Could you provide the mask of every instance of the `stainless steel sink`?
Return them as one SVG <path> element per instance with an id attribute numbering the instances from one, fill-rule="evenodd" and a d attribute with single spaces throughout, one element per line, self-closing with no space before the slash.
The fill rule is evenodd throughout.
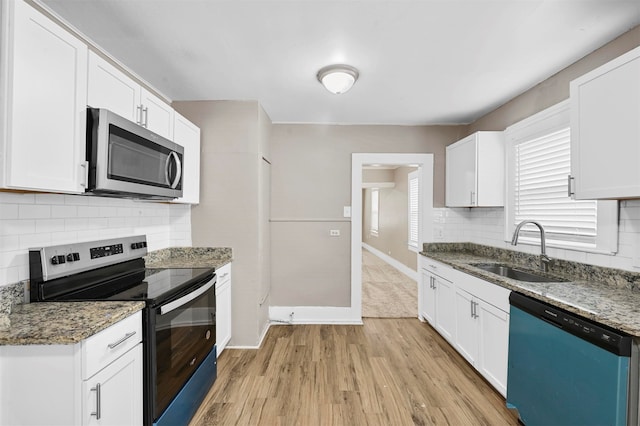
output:
<path id="1" fill-rule="evenodd" d="M 528 271 L 523 270 L 506 265 L 491 263 L 477 263 L 470 265 L 488 272 L 519 281 L 532 282 L 563 282 L 567 280 L 547 276 Z"/>

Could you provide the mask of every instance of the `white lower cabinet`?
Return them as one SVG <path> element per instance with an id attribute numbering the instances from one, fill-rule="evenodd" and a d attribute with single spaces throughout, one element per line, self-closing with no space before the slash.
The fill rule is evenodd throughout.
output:
<path id="1" fill-rule="evenodd" d="M 421 281 L 419 289 L 419 313 L 420 317 L 430 323 L 438 332 L 453 344 L 455 331 L 454 288 L 451 282 L 442 276 L 436 274 L 446 266 L 433 262 L 429 262 L 421 271 Z"/>
<path id="2" fill-rule="evenodd" d="M 83 398 L 82 409 L 83 413 L 82 420 L 82 425 L 125 425 L 142 424 L 142 399 L 131 396 L 142 393 L 140 378 L 142 373 L 142 344 L 140 343 L 89 379 L 83 381 L 82 392 Z"/>
<path id="3" fill-rule="evenodd" d="M 1 390 L 0 425 L 140 425 L 143 420 L 143 379 L 142 324 L 141 311 L 76 344 L 0 346 L 0 359 Z"/>
<path id="4" fill-rule="evenodd" d="M 505 397 L 506 393 L 508 359 L 509 305 L 508 299 L 510 290 L 467 274 L 427 258 L 421 258 L 421 282 L 419 298 L 419 316 L 427 321 L 473 366 Z"/>
<path id="5" fill-rule="evenodd" d="M 480 301 L 477 309 L 479 317 L 478 319 L 478 362 L 475 366 L 485 378 L 504 396 L 506 396 L 507 382 L 508 356 L 509 314 L 501 309 L 499 309 L 490 304 Z"/>
<path id="6" fill-rule="evenodd" d="M 225 348 L 231 338 L 232 315 L 231 306 L 232 301 L 231 294 L 231 262 L 216 270 L 217 279 L 216 286 L 216 334 L 217 356 L 219 356 Z"/>

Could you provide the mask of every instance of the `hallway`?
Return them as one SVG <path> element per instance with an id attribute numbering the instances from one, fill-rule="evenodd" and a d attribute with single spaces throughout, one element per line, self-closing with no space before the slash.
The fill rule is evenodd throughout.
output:
<path id="1" fill-rule="evenodd" d="M 367 250 L 362 249 L 362 316 L 376 318 L 416 318 L 418 310 L 417 303 L 417 283 Z"/>

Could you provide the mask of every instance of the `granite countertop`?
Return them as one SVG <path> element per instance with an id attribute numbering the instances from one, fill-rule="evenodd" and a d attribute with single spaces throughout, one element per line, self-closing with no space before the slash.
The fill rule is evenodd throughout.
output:
<path id="1" fill-rule="evenodd" d="M 151 252 L 145 256 L 145 264 L 147 268 L 219 268 L 232 261 L 232 248 L 191 247 L 172 247 Z"/>
<path id="2" fill-rule="evenodd" d="M 611 268 L 600 267 L 555 259 L 549 269 L 548 277 L 567 280 L 563 282 L 527 282 L 515 280 L 484 271 L 470 264 L 477 263 L 498 263 L 516 266 L 524 270 L 529 269 L 539 274 L 538 265 L 539 256 L 514 251 L 467 243 L 432 243 L 424 245 L 424 249 L 420 254 L 448 265 L 458 270 L 465 272 L 501 286 L 518 292 L 606 325 L 634 336 L 640 337 L 640 274 Z"/>
<path id="3" fill-rule="evenodd" d="M 144 302 L 129 302 L 102 301 L 98 302 L 54 302 L 23 304 L 15 306 L 8 318 L 8 324 L 0 325 L 0 345 L 38 345 L 75 344 L 101 331 L 144 308 Z"/>

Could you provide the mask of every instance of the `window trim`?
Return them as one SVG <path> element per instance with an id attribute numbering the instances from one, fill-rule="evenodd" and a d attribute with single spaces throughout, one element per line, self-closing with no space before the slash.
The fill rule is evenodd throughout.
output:
<path id="1" fill-rule="evenodd" d="M 521 139 L 533 139 L 570 127 L 570 99 L 559 103 L 514 124 L 505 129 L 505 148 L 506 152 L 505 159 L 506 182 L 505 189 L 505 215 L 504 238 L 506 242 L 510 242 L 515 230 L 515 218 L 514 207 L 515 199 L 514 184 L 515 168 L 515 153 L 514 144 Z M 554 241 L 549 241 L 547 246 L 557 248 L 612 255 L 618 251 L 618 201 L 598 200 L 598 208 L 596 245 Z M 523 235 L 519 240 L 519 244 L 539 245 L 540 237 L 528 238 Z"/>

